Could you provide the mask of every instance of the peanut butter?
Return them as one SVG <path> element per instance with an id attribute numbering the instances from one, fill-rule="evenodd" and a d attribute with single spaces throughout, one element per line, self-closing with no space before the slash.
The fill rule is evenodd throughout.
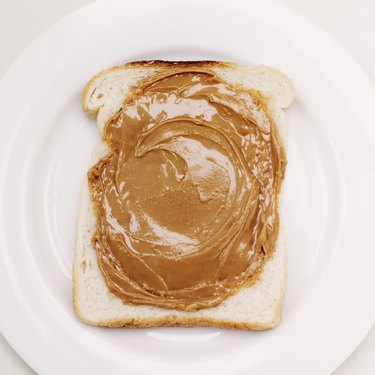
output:
<path id="1" fill-rule="evenodd" d="M 150 305 L 164 308 L 191 311 L 217 305 L 241 288 L 248 286 L 258 278 L 266 259 L 272 255 L 279 229 L 278 200 L 286 163 L 286 157 L 274 125 L 267 114 L 264 100 L 259 93 L 230 86 L 209 69 L 187 68 L 170 68 L 167 73 L 157 74 L 143 81 L 114 117 L 105 125 L 104 138 L 111 151 L 89 171 L 88 179 L 97 219 L 96 232 L 92 240 L 97 253 L 99 265 L 109 290 L 122 299 L 124 303 Z"/>

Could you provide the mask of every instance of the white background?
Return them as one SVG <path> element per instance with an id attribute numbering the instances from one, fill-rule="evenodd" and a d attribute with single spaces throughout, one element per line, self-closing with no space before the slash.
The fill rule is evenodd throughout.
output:
<path id="1" fill-rule="evenodd" d="M 371 80 L 375 83 L 375 1 L 371 0 L 277 0 L 290 6 L 309 18 L 326 30 L 349 52 L 354 56 L 366 72 Z M 57 20 L 83 5 L 88 4 L 92 0 L 0 0 L 0 76 L 22 50 L 38 35 Z M 333 375 L 342 375 L 357 374 L 366 375 L 375 374 L 375 327 L 352 355 L 335 371 Z M 0 374 L 19 375 L 26 375 L 35 374 L 9 346 L 0 334 Z"/>

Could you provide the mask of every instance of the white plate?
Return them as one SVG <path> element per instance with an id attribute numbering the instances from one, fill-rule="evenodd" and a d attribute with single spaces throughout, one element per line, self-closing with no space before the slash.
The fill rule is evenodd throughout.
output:
<path id="1" fill-rule="evenodd" d="M 375 171 L 374 90 L 356 64 L 327 36 L 306 20 L 280 5 L 263 1 L 114 1 L 95 3 L 75 13 L 57 24 L 35 41 L 13 65 L 2 79 L 0 86 L 1 126 L 1 197 L 0 320 L 3 334 L 26 361 L 40 374 L 180 374 L 311 374 L 330 373 L 354 349 L 374 322 L 375 314 L 374 286 Z M 267 64 L 279 67 L 294 79 L 298 95 L 294 105 L 286 111 L 290 128 L 289 161 L 283 208 L 289 251 L 289 281 L 281 325 L 276 329 L 265 332 L 226 331 L 213 328 L 179 329 L 173 328 L 136 330 L 94 328 L 80 323 L 74 314 L 71 299 L 71 274 L 75 221 L 81 181 L 87 169 L 90 153 L 99 140 L 94 121 L 87 118 L 80 109 L 80 96 L 83 85 L 95 73 L 104 68 L 130 61 L 150 58 L 227 60 L 243 64 Z"/>

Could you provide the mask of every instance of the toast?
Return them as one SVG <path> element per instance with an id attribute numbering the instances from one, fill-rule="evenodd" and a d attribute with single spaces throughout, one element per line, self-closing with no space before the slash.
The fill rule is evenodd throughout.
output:
<path id="1" fill-rule="evenodd" d="M 214 326 L 223 328 L 261 330 L 272 328 L 279 324 L 286 283 L 287 255 L 283 229 L 281 224 L 273 255 L 265 264 L 258 280 L 248 287 L 242 288 L 215 307 L 203 308 L 196 311 L 183 311 L 175 309 L 168 309 L 147 305 L 134 305 L 126 304 L 118 297 L 109 291 L 99 267 L 96 252 L 92 244 L 92 238 L 96 229 L 96 218 L 86 177 L 83 183 L 77 221 L 75 254 L 73 264 L 73 297 L 74 307 L 78 317 L 87 324 L 110 327 L 132 327 L 139 328 L 146 327 L 179 326 L 187 327 L 200 326 Z M 283 109 L 289 106 L 295 97 L 294 88 L 290 79 L 278 70 L 267 66 L 243 67 L 231 63 L 208 61 L 178 62 L 146 61 L 132 63 L 106 70 L 96 75 L 87 83 L 82 96 L 82 105 L 85 112 L 96 116 L 99 135 L 103 135 L 104 128 L 109 119 L 119 111 L 125 99 L 131 95 L 132 91 L 142 80 L 155 74 L 164 72 L 172 67 L 185 68 L 203 68 L 211 70 L 222 80 L 234 86 L 240 87 L 244 90 L 257 90 L 265 100 L 268 114 L 274 123 L 285 150 L 287 146 L 287 127 Z M 92 157 L 92 166 L 109 152 L 109 146 L 104 141 L 95 148 Z"/>

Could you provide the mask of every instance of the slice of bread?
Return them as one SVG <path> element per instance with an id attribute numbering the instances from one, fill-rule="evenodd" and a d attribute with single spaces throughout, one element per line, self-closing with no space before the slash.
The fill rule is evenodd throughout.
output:
<path id="1" fill-rule="evenodd" d="M 151 306 L 140 306 L 125 304 L 116 296 L 109 291 L 99 268 L 96 253 L 91 242 L 96 226 L 96 219 L 89 191 L 87 178 L 85 178 L 82 189 L 77 223 L 76 242 L 73 269 L 73 298 L 75 311 L 82 321 L 92 325 L 114 327 L 138 327 L 183 326 L 187 327 L 198 326 L 215 326 L 223 328 L 232 328 L 262 330 L 274 327 L 279 323 L 286 282 L 287 255 L 283 230 L 281 225 L 273 257 L 268 260 L 258 281 L 249 287 L 243 288 L 235 294 L 229 297 L 216 307 L 205 308 L 192 312 L 165 309 Z M 267 111 L 274 121 L 285 149 L 287 145 L 287 128 L 284 114 L 282 110 L 291 104 L 294 98 L 294 88 L 290 79 L 278 70 L 267 66 L 241 67 L 231 63 L 207 61 L 177 62 L 148 61 L 130 63 L 120 67 L 115 67 L 97 74 L 88 82 L 83 93 L 82 102 L 83 108 L 87 113 L 97 115 L 98 132 L 102 135 L 106 123 L 121 107 L 124 101 L 141 80 L 158 72 L 164 71 L 172 67 L 201 67 L 210 69 L 216 73 L 218 77 L 231 84 L 246 89 L 257 89 L 266 100 Z M 108 146 L 103 141 L 93 152 L 92 165 L 108 153 Z"/>

